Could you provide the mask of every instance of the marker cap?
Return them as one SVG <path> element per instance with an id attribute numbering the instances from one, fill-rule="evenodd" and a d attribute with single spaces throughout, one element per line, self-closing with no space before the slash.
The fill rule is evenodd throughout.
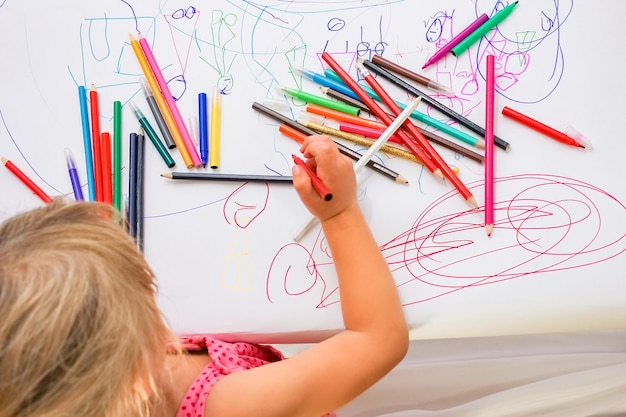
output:
<path id="1" fill-rule="evenodd" d="M 593 146 L 590 140 L 583 134 L 575 128 L 570 125 L 566 127 L 564 132 L 566 135 L 572 138 L 585 147 L 584 150 L 592 150 Z"/>

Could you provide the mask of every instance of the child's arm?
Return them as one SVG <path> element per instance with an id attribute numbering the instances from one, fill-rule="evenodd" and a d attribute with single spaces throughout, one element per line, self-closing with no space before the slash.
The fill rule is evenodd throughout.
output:
<path id="1" fill-rule="evenodd" d="M 311 185 L 308 175 L 299 167 L 294 168 L 294 185 L 304 204 L 320 221 L 333 256 L 338 277 L 343 318 L 346 330 L 288 359 L 243 372 L 228 375 L 215 385 L 207 400 L 206 415 L 212 417 L 223 416 L 320 416 L 337 408 L 354 398 L 381 378 L 404 357 L 408 344 L 407 327 L 393 278 L 361 212 L 356 197 L 356 182 L 351 161 L 339 153 L 334 143 L 326 136 L 309 137 L 303 144 L 301 149 L 308 163 L 333 193 L 332 201 L 324 201 Z"/>

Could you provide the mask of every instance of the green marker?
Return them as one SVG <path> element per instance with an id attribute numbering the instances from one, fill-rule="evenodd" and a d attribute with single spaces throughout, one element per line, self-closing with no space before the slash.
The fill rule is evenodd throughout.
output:
<path id="1" fill-rule="evenodd" d="M 286 94 L 306 102 L 316 104 L 320 106 L 355 116 L 359 116 L 360 108 L 324 97 L 312 94 L 299 90 L 295 90 L 284 87 L 278 86 L 279 89 Z"/>
<path id="2" fill-rule="evenodd" d="M 169 168 L 175 166 L 175 162 L 163 143 L 162 143 L 154 130 L 144 115 L 141 111 L 132 100 L 129 105 L 139 122 L 142 127 L 166 164 Z"/>
<path id="3" fill-rule="evenodd" d="M 114 101 L 113 106 L 114 113 L 113 118 L 113 164 L 113 185 L 112 204 L 117 210 L 121 212 L 122 200 L 122 140 L 122 105 L 120 101 Z"/>
<path id="4" fill-rule="evenodd" d="M 512 13 L 513 9 L 518 5 L 518 1 L 513 2 L 498 12 L 472 33 L 454 47 L 451 51 L 453 55 L 458 57 L 461 54 L 480 39 L 484 35 L 500 23 L 508 16 Z"/>

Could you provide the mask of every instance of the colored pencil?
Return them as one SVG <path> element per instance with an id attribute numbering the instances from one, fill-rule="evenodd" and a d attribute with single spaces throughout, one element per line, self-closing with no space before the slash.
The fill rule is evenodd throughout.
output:
<path id="1" fill-rule="evenodd" d="M 485 129 L 463 116 L 400 78 L 396 76 L 379 64 L 375 64 L 370 61 L 364 60 L 362 64 L 372 71 L 391 82 L 408 93 L 416 96 L 420 96 L 425 103 L 482 137 L 485 135 Z M 448 134 L 464 142 L 480 148 L 484 148 L 484 141 L 470 143 L 476 139 L 468 140 L 455 134 L 455 132 L 449 131 Z M 498 136 L 494 136 L 495 143 L 500 149 L 507 150 L 510 148 L 510 144 L 506 141 Z M 429 124 L 429 120 L 424 120 L 425 123 Z"/>
<path id="2" fill-rule="evenodd" d="M 323 52 L 322 58 L 353 92 L 371 109 L 373 114 L 381 120 L 387 126 L 391 125 L 392 119 L 364 90 L 356 81 L 352 79 L 349 75 L 335 60 L 328 52 Z M 429 171 L 437 176 L 442 177 L 441 171 L 417 144 L 410 140 L 409 136 L 403 130 L 398 130 L 397 133 L 399 137 L 403 139 L 405 145 L 419 158 L 423 161 L 424 165 Z"/>
<path id="3" fill-rule="evenodd" d="M 405 119 L 403 125 L 411 134 L 423 151 L 434 163 L 465 199 L 469 203 L 474 207 L 478 206 L 471 192 L 443 159 L 440 155 L 410 121 Z M 398 118 L 405 113 L 407 108 L 403 110 L 397 105 L 393 99 L 366 68 L 361 65 L 357 65 L 358 69 L 367 82 L 386 105 Z M 412 111 L 418 106 L 414 105 Z M 418 103 L 421 98 L 417 97 Z"/>
<path id="4" fill-rule="evenodd" d="M 371 137 L 378 137 L 386 127 L 382 122 L 361 117 L 357 117 L 349 115 L 319 106 L 310 104 L 305 107 L 306 112 L 332 119 L 340 122 L 340 129 L 344 124 L 349 125 L 358 125 L 368 129 L 378 129 L 379 133 Z M 482 163 L 483 158 L 482 154 L 477 153 L 454 142 L 421 128 L 416 126 L 423 136 L 432 141 L 450 149 L 462 155 L 467 156 Z M 361 134 L 357 131 L 351 130 L 352 133 Z M 395 136 L 391 136 L 390 141 L 394 141 Z M 395 142 L 402 144 L 402 139 Z"/>
<path id="5" fill-rule="evenodd" d="M 251 105 L 254 109 L 274 119 L 291 127 L 308 136 L 317 135 L 318 132 L 308 128 L 297 122 L 271 109 L 256 102 Z M 390 169 L 374 161 L 369 161 L 367 166 L 378 173 L 383 175 L 391 179 L 396 182 L 403 183 L 408 183 L 405 177 Z M 335 142 L 338 148 L 341 153 L 356 161 L 361 158 L 361 154 L 351 149 L 340 143 Z M 311 106 L 310 104 L 306 106 Z"/>
<path id="6" fill-rule="evenodd" d="M 451 126 L 416 109 L 411 116 L 413 118 L 421 122 L 438 130 L 448 134 L 453 137 L 460 140 L 465 143 L 477 147 L 484 147 L 483 140 L 477 138 Z M 382 101 L 381 100 L 373 89 L 367 85 L 357 83 L 373 100 Z M 401 109 L 405 107 L 405 104 L 399 101 L 393 100 Z M 334 73 L 334 70 L 327 70 L 326 73 Z M 338 77 L 335 73 L 334 77 Z"/>
<path id="7" fill-rule="evenodd" d="M 113 155 L 112 168 L 113 188 L 112 203 L 119 213 L 121 212 L 122 204 L 122 105 L 120 101 L 114 101 L 113 106 Z"/>
<path id="8" fill-rule="evenodd" d="M 92 150 L 94 173 L 94 178 L 96 201 L 103 202 L 104 198 L 103 192 L 102 161 L 101 139 L 99 107 L 99 99 L 97 91 L 93 84 L 90 91 L 90 105 L 91 127 Z"/>
<path id="9" fill-rule="evenodd" d="M 310 177 L 312 186 L 325 201 L 330 201 L 333 196 L 330 192 L 328 188 L 324 183 L 317 175 L 303 160 L 296 156 L 297 155 L 292 154 L 292 158 L 295 164 L 301 167 L 307 174 Z"/>
<path id="10" fill-rule="evenodd" d="M 202 165 L 200 158 L 191 138 L 187 127 L 184 121 L 167 83 L 163 75 L 151 49 L 145 38 L 142 36 L 139 37 L 139 44 L 159 86 L 161 92 L 167 104 L 176 123 L 176 126 L 182 137 L 184 145 L 187 149 L 193 163 L 197 167 L 201 167 Z"/>
<path id="11" fill-rule="evenodd" d="M 161 174 L 162 177 L 175 180 L 189 180 L 212 181 L 246 182 L 259 182 L 282 183 L 292 183 L 292 176 L 266 175 L 242 174 L 229 174 L 209 172 L 177 172 L 175 171 Z"/>
<path id="12" fill-rule="evenodd" d="M 340 92 L 328 87 L 323 87 L 323 86 L 319 88 L 322 92 L 330 97 L 343 102 L 349 105 L 357 108 L 368 113 L 371 111 L 362 101 L 353 98 Z"/>
<path id="13" fill-rule="evenodd" d="M 483 13 L 449 41 L 429 58 L 422 67 L 422 70 L 438 61 L 451 51 L 451 49 L 472 33 L 490 18 L 486 13 Z"/>
<path id="14" fill-rule="evenodd" d="M 102 189 L 102 202 L 108 204 L 112 204 L 112 148 L 111 138 L 109 132 L 102 132 L 100 137 L 101 161 Z"/>
<path id="15" fill-rule="evenodd" d="M 150 109 L 153 116 L 156 121 L 157 125 L 165 143 L 169 150 L 177 147 L 173 139 L 166 122 L 152 91 L 147 82 L 145 77 L 140 77 L 140 85 Z"/>
<path id="16" fill-rule="evenodd" d="M 2 157 L 0 160 L 9 171 L 13 174 L 25 185 L 43 201 L 46 203 L 52 202 L 52 198 L 47 194 L 33 181 L 22 171 L 14 164 L 6 158 Z"/>
<path id="17" fill-rule="evenodd" d="M 494 122 L 495 78 L 494 55 L 489 54 L 486 58 L 486 87 L 485 110 L 485 131 L 486 129 L 485 140 L 486 144 L 485 149 L 485 168 L 484 172 L 485 190 L 485 229 L 488 236 L 491 236 L 494 226 L 494 179 L 495 175 L 494 170 L 494 143 L 493 139 L 494 133 Z"/>
<path id="18" fill-rule="evenodd" d="M 301 121 L 301 123 L 319 133 L 326 134 L 370 148 L 376 140 L 367 137 L 356 134 L 343 131 L 327 125 L 317 123 L 313 121 Z M 422 164 L 422 161 L 419 159 L 412 153 L 407 150 L 391 146 L 385 143 L 381 148 L 380 151 L 391 155 Z M 382 133 L 382 131 L 376 134 L 375 138 L 378 138 Z"/>
<path id="19" fill-rule="evenodd" d="M 381 56 L 374 54 L 371 59 L 373 63 L 378 64 L 383 63 L 387 69 L 389 68 L 422 85 L 450 96 L 454 96 L 456 94 L 451 89 L 438 83 L 435 81 L 423 75 L 419 74 Z"/>
<path id="20" fill-rule="evenodd" d="M 90 201 L 96 201 L 94 171 L 92 146 L 88 107 L 86 90 L 84 86 L 78 86 L 79 101 L 81 114 L 81 119 L 83 139 L 83 145 L 84 151 L 88 190 L 88 196 Z"/>
<path id="21" fill-rule="evenodd" d="M 129 34 L 131 45 L 150 88 L 174 142 L 187 168 L 194 168 L 194 163 L 186 146 L 180 131 L 179 131 L 176 123 L 165 97 L 161 92 L 160 88 L 140 44 L 133 36 Z"/>
<path id="22" fill-rule="evenodd" d="M 214 87 L 212 96 L 211 107 L 210 125 L 209 148 L 209 166 L 213 169 L 219 168 L 221 147 L 221 123 L 222 103 L 221 93 L 218 87 Z"/>

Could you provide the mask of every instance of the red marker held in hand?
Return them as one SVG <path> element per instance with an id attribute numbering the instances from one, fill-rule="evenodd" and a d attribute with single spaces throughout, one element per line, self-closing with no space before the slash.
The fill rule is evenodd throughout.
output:
<path id="1" fill-rule="evenodd" d="M 325 201 L 329 201 L 332 199 L 332 195 L 327 187 L 317 175 L 304 161 L 295 155 L 291 154 L 295 164 L 301 166 L 309 176 L 312 182 L 312 185 L 319 194 Z"/>

